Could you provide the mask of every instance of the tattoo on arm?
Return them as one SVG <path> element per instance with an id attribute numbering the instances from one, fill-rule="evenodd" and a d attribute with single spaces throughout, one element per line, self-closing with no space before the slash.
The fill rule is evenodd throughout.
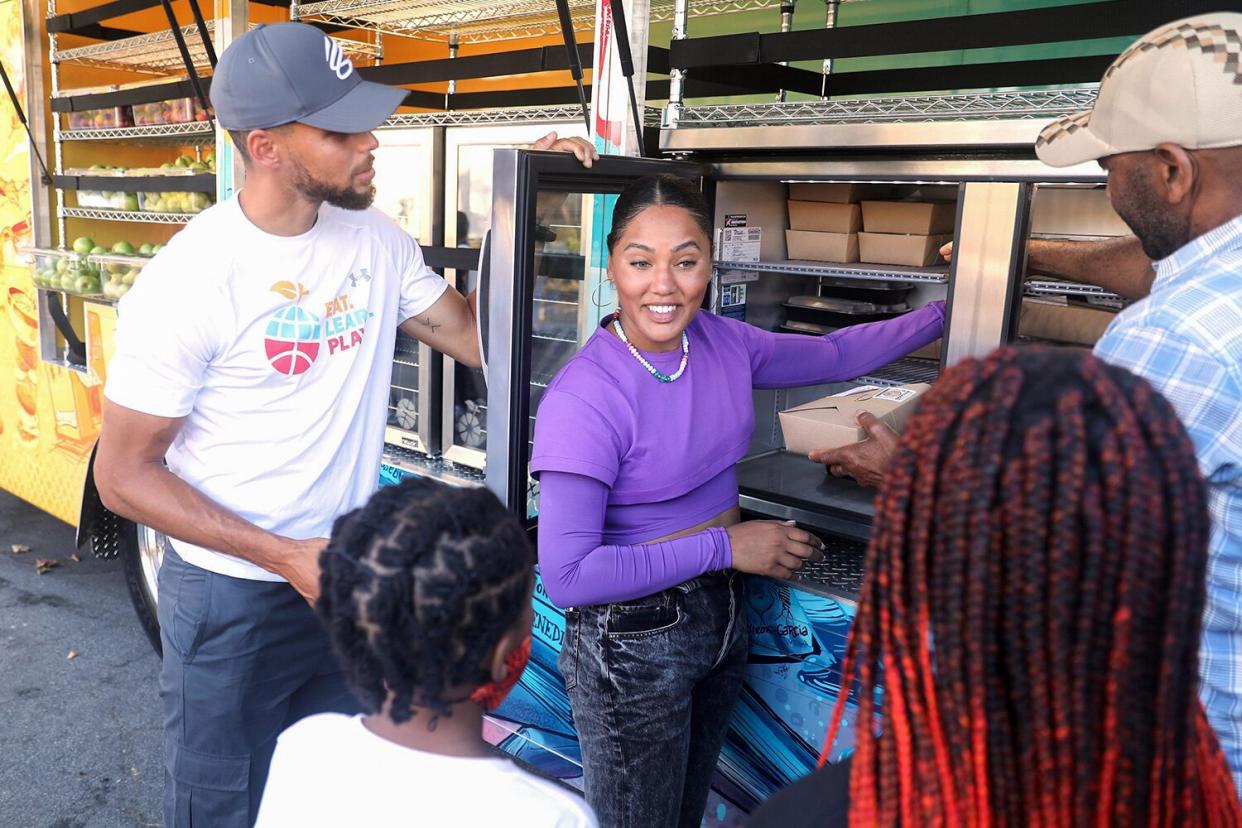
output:
<path id="1" fill-rule="evenodd" d="M 417 320 L 421 324 L 429 328 L 430 328 L 431 333 L 434 333 L 443 325 L 434 323 L 434 322 L 428 314 L 422 318 Z"/>

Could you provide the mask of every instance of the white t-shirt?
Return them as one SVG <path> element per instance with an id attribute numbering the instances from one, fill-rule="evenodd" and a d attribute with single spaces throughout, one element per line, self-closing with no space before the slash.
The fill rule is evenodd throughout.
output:
<path id="1" fill-rule="evenodd" d="M 235 196 L 195 217 L 146 267 L 141 279 L 119 304 L 117 333 L 105 391 L 109 401 L 160 417 L 188 418 L 165 456 L 171 471 L 218 503 L 264 529 L 296 539 L 327 537 L 336 516 L 364 504 L 377 487 L 396 330 L 400 322 L 424 312 L 446 291 L 446 282 L 426 267 L 416 241 L 376 209 L 349 211 L 323 204 L 313 229 L 297 237 L 271 236 L 250 223 Z M 278 581 L 283 578 L 241 559 L 174 539 L 173 546 L 187 562 L 215 572 L 248 579 Z"/>
<path id="2" fill-rule="evenodd" d="M 596 817 L 581 796 L 523 770 L 506 758 L 457 758 L 417 751 L 385 740 L 366 729 L 361 717 L 326 712 L 298 721 L 279 737 L 255 828 L 300 828 L 353 826 L 419 828 L 492 828 L 597 828 Z"/>

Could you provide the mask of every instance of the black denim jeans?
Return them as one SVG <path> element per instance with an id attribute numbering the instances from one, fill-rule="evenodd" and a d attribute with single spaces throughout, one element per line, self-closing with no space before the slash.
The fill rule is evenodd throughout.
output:
<path id="1" fill-rule="evenodd" d="M 734 572 L 711 573 L 651 596 L 622 603 L 577 608 L 567 612 L 565 641 L 558 663 L 566 682 L 581 747 L 587 800 L 597 813 L 601 828 L 697 828 L 700 824 L 714 770 L 732 709 L 741 689 L 747 656 L 747 629 L 742 597 L 742 576 Z"/>

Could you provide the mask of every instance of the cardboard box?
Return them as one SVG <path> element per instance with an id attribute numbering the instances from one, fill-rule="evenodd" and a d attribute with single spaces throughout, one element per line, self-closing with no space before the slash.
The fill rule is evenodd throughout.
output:
<path id="1" fill-rule="evenodd" d="M 1036 194 L 1032 204 L 1030 232 L 1034 235 L 1065 236 L 1118 236 L 1130 233 L 1129 228 L 1113 209 L 1106 190 L 1096 189 L 1041 187 L 1036 189 Z"/>
<path id="2" fill-rule="evenodd" d="M 942 355 L 943 339 L 938 339 L 933 342 L 928 344 L 909 354 L 908 357 L 939 361 Z"/>
<path id="3" fill-rule="evenodd" d="M 863 201 L 862 205 L 863 215 L 863 229 L 872 233 L 931 235 L 954 232 L 957 204 L 950 202 Z"/>
<path id="4" fill-rule="evenodd" d="M 797 230 L 786 230 L 787 258 L 832 262 L 847 263 L 859 261 L 859 239 L 856 233 L 827 233 Z"/>
<path id="5" fill-rule="evenodd" d="M 892 192 L 891 186 L 887 185 L 852 183 L 789 183 L 789 198 L 793 200 L 838 203 L 849 203 L 858 202 L 866 198 L 881 199 L 889 196 Z"/>
<path id="6" fill-rule="evenodd" d="M 788 452 L 803 454 L 819 449 L 834 448 L 859 442 L 867 437 L 857 422 L 857 415 L 863 411 L 868 411 L 900 433 L 907 419 L 915 409 L 921 396 L 930 386 L 925 383 L 889 388 L 862 386 L 838 395 L 823 398 L 780 412 L 778 416 Z"/>
<path id="7" fill-rule="evenodd" d="M 1024 298 L 1021 308 L 1018 332 L 1020 336 L 1077 345 L 1094 346 L 1116 315 L 1115 311 L 1074 305 L 1063 305 Z"/>
<path id="8" fill-rule="evenodd" d="M 883 233 L 861 232 L 858 236 L 859 242 L 860 260 L 867 263 L 905 265 L 919 267 L 928 266 L 940 262 L 939 249 L 944 243 L 951 240 L 952 235 L 907 235 Z"/>
<path id="9" fill-rule="evenodd" d="M 788 204 L 789 224 L 790 229 L 797 230 L 836 233 L 857 233 L 863 224 L 860 204 L 842 204 L 836 203 L 790 200 Z"/>

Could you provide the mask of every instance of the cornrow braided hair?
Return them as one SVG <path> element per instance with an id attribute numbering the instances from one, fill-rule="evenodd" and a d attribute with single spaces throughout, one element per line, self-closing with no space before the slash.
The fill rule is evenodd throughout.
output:
<path id="1" fill-rule="evenodd" d="M 860 683 L 856 753 L 850 770 L 851 824 L 858 826 L 1242 826 L 1242 815 L 1226 764 L 1197 696 L 1198 651 L 1204 602 L 1209 520 L 1193 447 L 1170 405 L 1143 380 L 1086 354 L 1036 348 L 1004 350 L 951 368 L 909 421 L 879 496 L 864 585 L 846 653 L 844 688 Z M 829 729 L 821 764 L 839 729 L 847 695 L 842 692 Z"/>
<path id="2" fill-rule="evenodd" d="M 522 529 L 492 493 L 483 488 L 458 488 L 420 478 L 409 478 L 397 486 L 381 488 L 364 507 L 337 518 L 330 541 L 321 558 L 321 595 L 316 606 L 348 681 L 358 700 L 375 712 L 381 709 L 390 691 L 394 696 L 390 716 L 397 724 L 412 718 L 414 705 L 430 709 L 434 717 L 450 714 L 450 705 L 464 699 L 444 697 L 489 682 L 488 660 L 500 637 L 514 626 L 529 599 L 535 555 Z"/>

